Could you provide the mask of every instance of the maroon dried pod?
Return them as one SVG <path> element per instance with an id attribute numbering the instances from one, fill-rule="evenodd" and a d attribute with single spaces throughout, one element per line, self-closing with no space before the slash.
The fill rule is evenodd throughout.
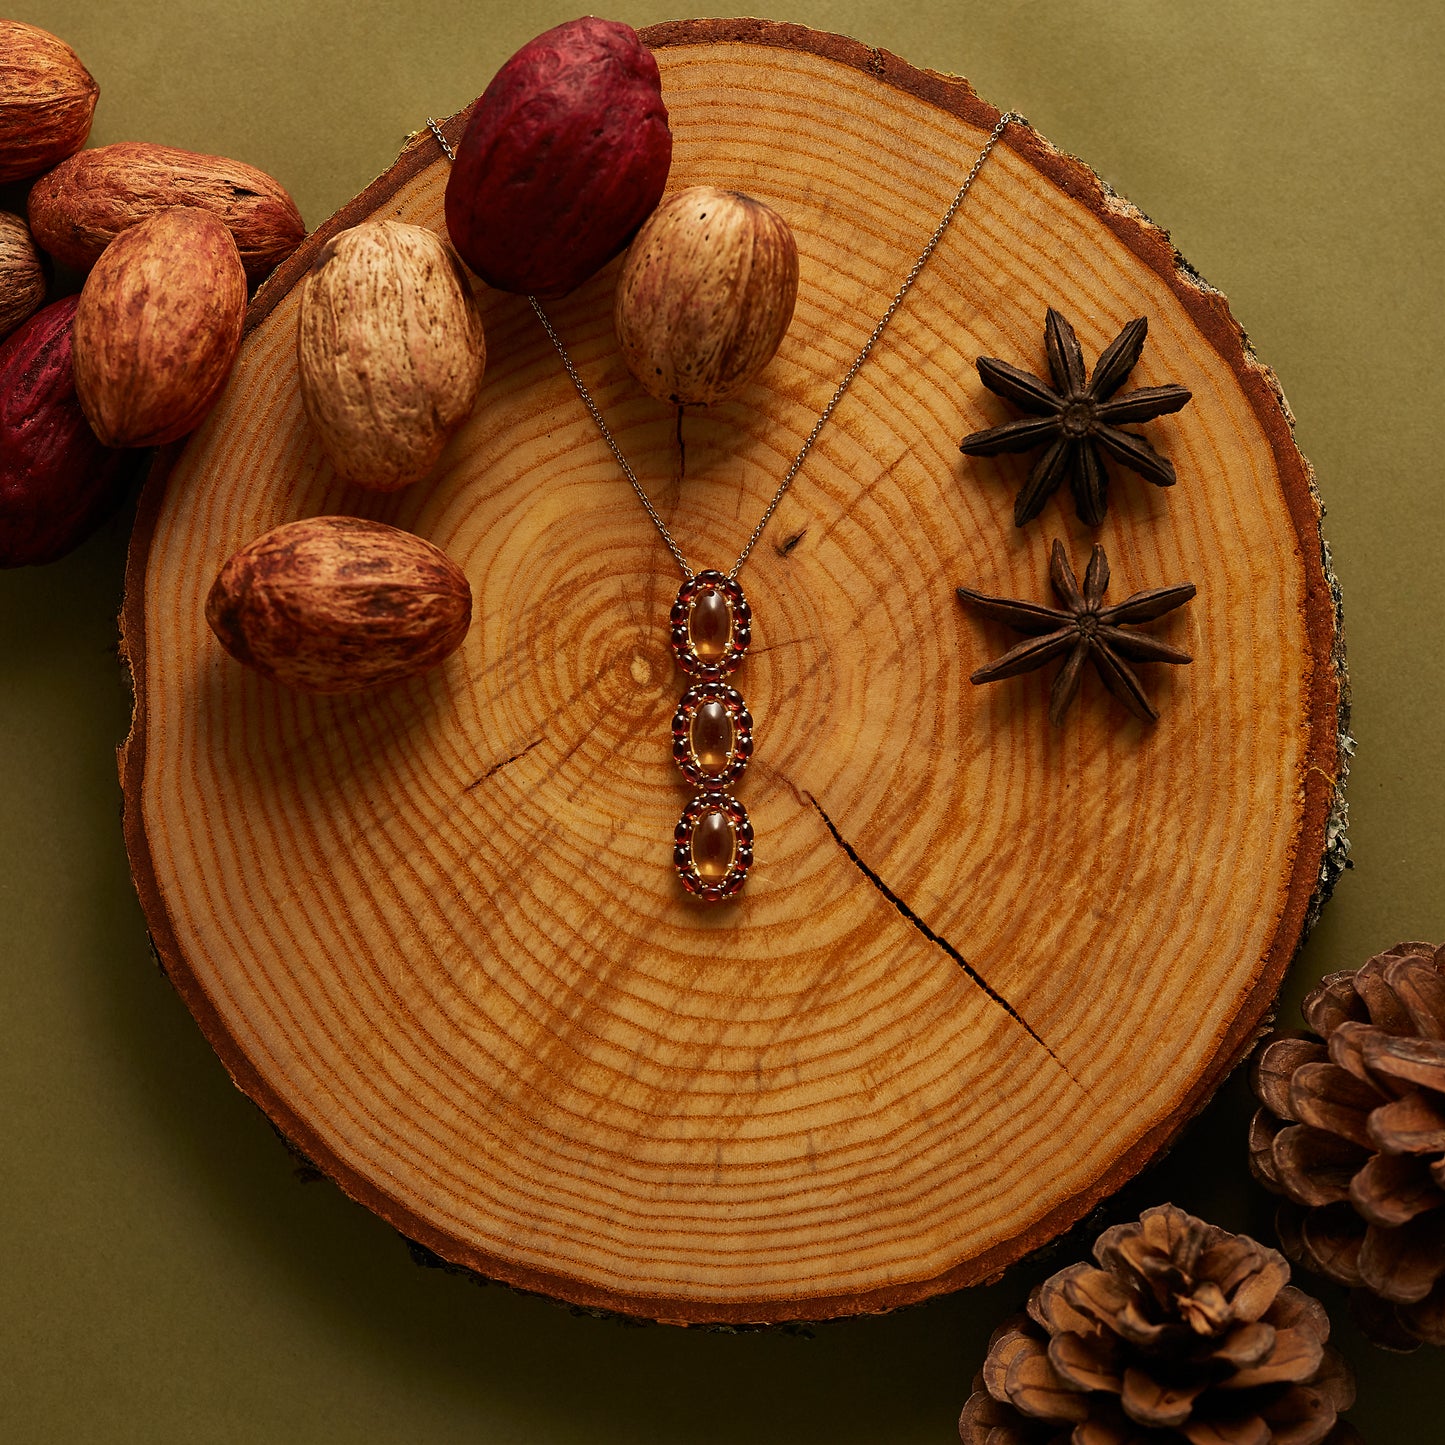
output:
<path id="1" fill-rule="evenodd" d="M 656 61 L 627 24 L 586 17 L 559 26 L 532 40 L 503 65 L 473 109 L 446 187 L 445 214 L 450 237 L 464 261 L 491 286 L 510 292 L 556 297 L 577 287 L 622 250 L 661 198 L 670 167 L 672 144 Z"/>
<path id="2" fill-rule="evenodd" d="M 118 502 L 124 486 L 124 453 L 106 448 L 94 435 L 77 400 L 72 371 L 72 334 L 78 298 L 68 297 L 43 309 L 0 345 L 0 566 L 13 567 L 54 561 L 77 546 Z"/>

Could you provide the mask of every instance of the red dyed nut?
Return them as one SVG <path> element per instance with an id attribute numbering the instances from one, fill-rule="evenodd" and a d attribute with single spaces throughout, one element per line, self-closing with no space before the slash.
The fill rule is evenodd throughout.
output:
<path id="1" fill-rule="evenodd" d="M 536 37 L 504 64 L 474 107 L 444 194 L 449 237 L 464 260 L 487 284 L 507 292 L 556 296 L 573 290 L 621 251 L 660 200 L 670 167 L 672 144 L 656 61 L 629 26 L 589 17 L 566 23 Z"/>

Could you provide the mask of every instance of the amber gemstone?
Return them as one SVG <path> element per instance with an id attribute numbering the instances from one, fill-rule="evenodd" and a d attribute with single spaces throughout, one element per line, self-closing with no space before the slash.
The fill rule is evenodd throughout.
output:
<path id="1" fill-rule="evenodd" d="M 703 664 L 715 664 L 724 657 L 732 637 L 733 623 L 731 608 L 724 594 L 716 588 L 706 588 L 698 592 L 691 604 L 688 619 L 688 636 L 693 653 Z"/>
<path id="2" fill-rule="evenodd" d="M 731 760 L 735 743 L 735 732 L 731 712 L 721 702 L 713 701 L 704 705 L 694 713 L 691 723 L 689 737 L 692 756 L 698 768 L 705 774 L 716 775 L 723 771 Z"/>
<path id="3" fill-rule="evenodd" d="M 710 810 L 700 817 L 694 827 L 691 842 L 692 866 L 698 877 L 707 882 L 720 881 L 726 876 L 733 863 L 736 852 L 736 835 L 733 823 L 722 811 Z"/>

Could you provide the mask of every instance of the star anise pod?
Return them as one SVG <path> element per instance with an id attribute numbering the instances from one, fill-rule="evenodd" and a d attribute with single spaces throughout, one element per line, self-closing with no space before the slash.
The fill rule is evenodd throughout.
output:
<path id="1" fill-rule="evenodd" d="M 1051 307 L 1046 316 L 1046 351 L 1053 387 L 999 358 L 981 357 L 975 363 L 984 385 L 1028 413 L 1027 418 L 971 434 L 959 446 L 966 455 L 988 456 L 1046 446 L 1015 502 L 1015 522 L 1020 527 L 1035 516 L 1067 475 L 1080 520 L 1094 527 L 1105 521 L 1109 476 L 1104 463 L 1105 454 L 1162 488 L 1176 484 L 1174 465 L 1153 449 L 1146 437 L 1120 428 L 1179 410 L 1192 398 L 1188 388 L 1175 384 L 1143 388 L 1115 396 L 1141 355 L 1149 323 L 1143 316 L 1128 323 L 1097 361 L 1092 377 L 1086 381 L 1083 354 L 1071 324 Z"/>
<path id="2" fill-rule="evenodd" d="M 961 601 L 982 614 L 1031 637 L 969 677 L 974 684 L 1000 680 L 1031 671 L 1066 653 L 1067 657 L 1051 688 L 1049 720 L 1059 726 L 1078 689 L 1084 661 L 1090 661 L 1110 692 L 1142 721 L 1153 722 L 1158 716 L 1128 662 L 1151 661 L 1181 664 L 1193 661 L 1188 654 L 1147 634 L 1125 630 L 1123 625 L 1155 619 L 1189 601 L 1197 591 L 1192 582 L 1134 593 L 1122 602 L 1105 607 L 1102 600 L 1109 584 L 1109 566 L 1103 547 L 1095 544 L 1082 589 L 1061 541 L 1053 541 L 1050 573 L 1053 589 L 1064 607 L 1054 608 L 1021 600 L 992 597 L 962 586 L 956 588 Z"/>

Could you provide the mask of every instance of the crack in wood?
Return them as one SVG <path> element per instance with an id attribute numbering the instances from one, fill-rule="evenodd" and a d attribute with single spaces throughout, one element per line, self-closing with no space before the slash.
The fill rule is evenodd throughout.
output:
<path id="1" fill-rule="evenodd" d="M 806 537 L 808 528 L 805 524 L 803 528 L 787 537 L 776 546 L 775 550 L 780 557 L 787 557 Z"/>
<path id="2" fill-rule="evenodd" d="M 748 656 L 754 657 L 785 647 L 799 646 L 812 640 L 807 638 L 783 639 L 760 646 L 749 647 Z"/>
<path id="3" fill-rule="evenodd" d="M 818 538 L 819 543 L 825 541 L 834 529 L 849 518 L 852 512 L 862 503 L 867 500 L 881 484 L 891 479 L 896 461 L 887 464 L 868 482 L 850 497 L 846 504 L 825 524 Z"/>
<path id="4" fill-rule="evenodd" d="M 970 965 L 956 947 L 934 930 L 865 863 L 856 850 L 844 837 L 813 794 L 805 790 L 800 790 L 802 796 L 820 817 L 835 841 L 855 866 L 910 924 L 950 957 L 983 992 L 1014 1019 L 1049 1055 L 1076 1085 L 1087 1092 L 1056 1053 L 1019 1012 Z"/>
<path id="5" fill-rule="evenodd" d="M 480 776 L 464 788 L 464 792 L 471 792 L 503 769 L 527 754 L 541 744 L 544 739 L 540 736 L 512 755 L 493 764 Z"/>

